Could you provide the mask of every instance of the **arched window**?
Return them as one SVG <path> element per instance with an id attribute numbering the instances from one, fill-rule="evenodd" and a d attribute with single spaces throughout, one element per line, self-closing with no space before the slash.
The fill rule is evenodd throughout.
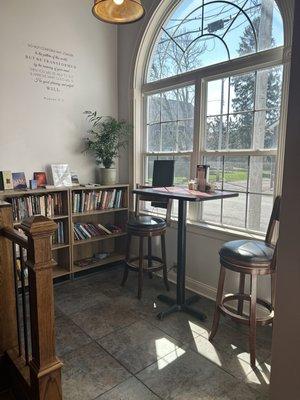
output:
<path id="1" fill-rule="evenodd" d="M 190 220 L 260 232 L 266 231 L 277 183 L 278 159 L 281 130 L 281 107 L 283 74 L 284 30 L 282 17 L 275 1 L 271 0 L 234 0 L 230 1 L 196 0 L 176 1 L 176 7 L 169 11 L 149 51 L 142 92 L 145 100 L 143 154 L 143 181 L 151 182 L 153 159 L 175 158 L 176 185 L 186 185 L 190 179 L 195 177 L 197 164 L 210 164 L 210 181 L 215 183 L 219 189 L 239 192 L 239 197 L 229 200 L 205 203 L 197 209 L 193 207 L 190 211 Z"/>
<path id="2" fill-rule="evenodd" d="M 238 0 L 234 1 L 208 0 L 182 0 L 163 25 L 156 41 L 148 70 L 147 81 L 154 81 L 183 73 L 214 64 L 238 58 L 243 56 L 277 47 L 283 45 L 283 25 L 281 15 L 274 0 Z"/>

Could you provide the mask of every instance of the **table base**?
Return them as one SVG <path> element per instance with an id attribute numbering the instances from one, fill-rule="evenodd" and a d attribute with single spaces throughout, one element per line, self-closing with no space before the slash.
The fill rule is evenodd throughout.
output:
<path id="1" fill-rule="evenodd" d="M 181 304 L 177 304 L 176 300 L 164 295 L 159 295 L 157 299 L 171 306 L 167 310 L 160 312 L 157 316 L 158 319 L 162 320 L 167 316 L 174 313 L 179 312 L 185 312 L 202 321 L 205 321 L 208 317 L 203 313 L 199 311 L 194 309 L 191 305 L 197 302 L 200 298 L 200 296 L 196 295 L 193 296 L 186 300 L 185 303 Z"/>

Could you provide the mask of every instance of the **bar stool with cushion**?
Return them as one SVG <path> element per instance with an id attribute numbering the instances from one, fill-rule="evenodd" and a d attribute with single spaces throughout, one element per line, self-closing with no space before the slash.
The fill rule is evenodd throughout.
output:
<path id="1" fill-rule="evenodd" d="M 249 346 L 250 350 L 251 366 L 255 368 L 256 360 L 256 325 L 263 326 L 273 323 L 274 314 L 275 286 L 276 262 L 276 249 L 277 245 L 273 243 L 274 231 L 277 223 L 279 223 L 280 203 L 280 197 L 276 197 L 265 241 L 251 240 L 239 240 L 225 243 L 219 252 L 221 267 L 213 325 L 209 340 L 213 340 L 217 332 L 221 314 L 229 317 L 235 322 L 248 325 L 250 329 L 249 334 Z M 257 277 L 264 275 L 270 275 L 272 280 L 272 288 L 271 303 L 257 298 Z M 226 268 L 240 274 L 239 293 L 232 295 L 223 296 Z M 256 314 L 257 303 L 268 310 L 268 316 L 258 318 Z M 245 294 L 245 281 L 246 275 L 250 275 L 250 295 Z M 243 310 L 244 306 L 244 300 L 250 302 L 250 316 L 244 314 Z M 229 307 L 227 303 L 236 299 L 238 303 L 237 311 Z"/>
<path id="2" fill-rule="evenodd" d="M 165 237 L 167 226 L 169 225 L 171 217 L 172 201 L 158 196 L 157 198 L 153 196 L 149 197 L 145 195 L 136 195 L 135 215 L 131 218 L 127 224 L 127 231 L 128 237 L 125 268 L 122 283 L 124 287 L 128 277 L 129 269 L 138 273 L 138 298 L 141 299 L 142 293 L 144 272 L 147 272 L 151 279 L 153 272 L 162 270 L 165 287 L 169 291 L 168 277 L 167 275 L 166 252 Z M 174 178 L 174 161 L 166 160 L 159 160 L 154 162 L 153 179 L 153 186 L 172 186 Z M 147 202 L 150 201 L 152 206 L 161 209 L 166 209 L 166 219 L 147 215 L 140 215 L 140 202 Z M 152 238 L 159 237 L 161 246 L 161 257 L 154 256 L 152 253 Z M 134 236 L 139 238 L 139 253 L 138 257 L 131 257 L 130 251 L 132 239 Z M 148 244 L 148 253 L 144 256 L 144 239 L 147 238 Z M 148 188 L 151 186 L 146 186 L 136 185 L 140 188 Z"/>

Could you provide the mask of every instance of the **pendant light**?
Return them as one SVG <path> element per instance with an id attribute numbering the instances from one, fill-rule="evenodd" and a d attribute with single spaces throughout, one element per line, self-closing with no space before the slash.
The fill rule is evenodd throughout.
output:
<path id="1" fill-rule="evenodd" d="M 94 0 L 94 5 L 92 10 L 95 17 L 102 21 L 115 24 L 122 24 L 131 23 L 140 20 L 144 16 L 145 12 L 140 0 Z"/>

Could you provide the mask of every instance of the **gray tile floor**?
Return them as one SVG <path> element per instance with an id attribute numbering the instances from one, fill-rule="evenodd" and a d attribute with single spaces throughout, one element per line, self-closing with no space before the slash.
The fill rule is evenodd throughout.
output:
<path id="1" fill-rule="evenodd" d="M 208 315 L 207 321 L 203 323 L 184 314 L 173 315 L 162 321 L 156 320 L 156 314 L 166 306 L 156 300 L 158 294 L 166 292 L 163 283 L 159 278 L 149 279 L 145 277 L 144 295 L 141 301 L 136 298 L 137 276 L 132 272 L 124 289 L 120 287 L 122 268 L 113 268 L 81 279 L 60 284 L 55 286 L 57 345 L 57 353 L 64 363 L 63 374 L 63 392 L 65 400 L 156 400 L 160 399 L 169 400 L 254 400 L 268 400 L 268 386 L 270 370 L 271 340 L 271 328 L 259 328 L 257 343 L 258 362 L 255 371 L 250 367 L 246 331 L 229 321 L 223 319 L 213 344 L 208 341 L 214 308 L 214 302 L 203 298 L 196 305 Z M 171 294 L 175 295 L 175 285 L 171 286 Z"/>

